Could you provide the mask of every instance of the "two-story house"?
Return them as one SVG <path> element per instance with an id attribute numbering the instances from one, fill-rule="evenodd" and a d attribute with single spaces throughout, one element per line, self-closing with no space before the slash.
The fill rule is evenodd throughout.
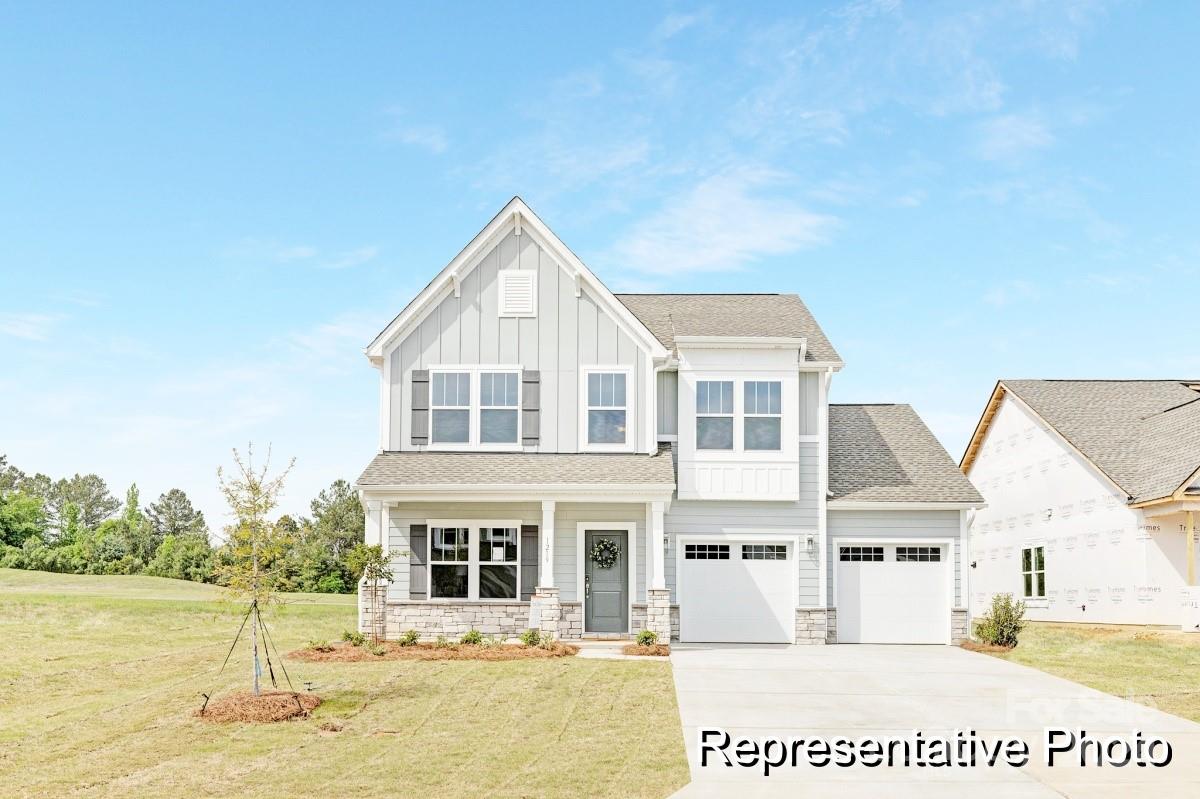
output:
<path id="1" fill-rule="evenodd" d="M 860 641 L 951 642 L 966 632 L 965 514 L 982 500 L 908 405 L 829 405 L 830 382 L 844 364 L 799 297 L 785 294 L 612 294 L 519 198 L 514 198 L 369 345 L 365 353 L 380 373 L 379 451 L 356 483 L 367 511 L 367 540 L 392 552 L 394 579 L 375 603 L 362 588 L 361 624 L 378 623 L 391 638 L 413 628 L 426 637 L 469 630 L 510 636 L 533 626 L 562 639 L 628 634 L 646 628 L 683 641 L 792 642 Z"/>
<path id="2" fill-rule="evenodd" d="M 1200 589 L 1197 585 L 1196 515 L 1200 510 L 1200 380 L 1001 380 L 995 386 L 962 461 L 963 470 L 986 497 L 988 507 L 973 518 L 971 557 L 975 567 L 973 608 L 985 606 L 995 594 L 1008 593 L 1024 600 L 1031 620 L 1166 625 L 1200 631 Z"/>

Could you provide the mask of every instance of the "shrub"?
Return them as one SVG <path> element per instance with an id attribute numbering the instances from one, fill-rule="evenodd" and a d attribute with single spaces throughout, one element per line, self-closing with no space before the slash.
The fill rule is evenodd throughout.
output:
<path id="1" fill-rule="evenodd" d="M 415 630 L 407 630 L 401 637 L 399 641 L 401 646 L 411 646 L 416 645 L 419 641 L 419 633 Z"/>
<path id="2" fill-rule="evenodd" d="M 504 638 L 497 636 L 487 636 L 482 643 L 483 647 L 492 648 L 499 647 L 504 644 Z"/>
<path id="3" fill-rule="evenodd" d="M 365 635 L 359 632 L 346 630 L 342 637 L 343 641 L 347 642 L 356 647 L 362 646 L 366 640 Z"/>
<path id="4" fill-rule="evenodd" d="M 480 645 L 483 641 L 483 635 L 477 630 L 473 628 L 461 637 L 460 643 L 464 645 Z"/>
<path id="5" fill-rule="evenodd" d="M 318 652 L 332 652 L 334 647 L 326 640 L 310 640 L 308 643 L 308 648 Z"/>
<path id="6" fill-rule="evenodd" d="M 995 595 L 989 610 L 976 625 L 975 632 L 976 636 L 985 643 L 1010 648 L 1017 646 L 1019 635 L 1026 625 L 1024 618 L 1025 606 L 1023 602 L 1014 600 L 1010 593 Z"/>
<path id="7" fill-rule="evenodd" d="M 636 640 L 637 644 L 641 646 L 652 646 L 658 642 L 658 634 L 652 630 L 644 629 L 638 633 Z"/>
<path id="8" fill-rule="evenodd" d="M 520 634 L 519 639 L 524 646 L 538 646 L 541 639 L 541 635 L 539 629 L 531 628 Z"/>
<path id="9" fill-rule="evenodd" d="M 551 634 L 540 635 L 540 639 L 536 645 L 540 648 L 546 650 L 550 650 L 554 648 L 555 644 L 555 637 Z"/>
<path id="10" fill-rule="evenodd" d="M 375 656 L 382 656 L 386 654 L 387 650 L 383 645 L 375 643 L 369 646 L 367 650 L 369 653 Z"/>
<path id="11" fill-rule="evenodd" d="M 438 635 L 434 642 L 434 646 L 437 648 L 447 648 L 451 646 L 450 640 L 444 635 Z"/>

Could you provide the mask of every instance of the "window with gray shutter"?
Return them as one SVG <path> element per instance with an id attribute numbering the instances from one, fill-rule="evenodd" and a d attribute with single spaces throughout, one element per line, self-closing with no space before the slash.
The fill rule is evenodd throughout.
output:
<path id="1" fill-rule="evenodd" d="M 522 375 L 522 444 L 526 446 L 535 446 L 539 443 L 540 435 L 540 372 L 536 370 L 523 370 Z"/>
<path id="2" fill-rule="evenodd" d="M 428 525 L 420 524 L 410 525 L 409 544 L 409 559 L 410 599 L 415 600 L 423 600 L 427 598 L 428 586 L 427 545 Z"/>
<path id="3" fill-rule="evenodd" d="M 530 601 L 538 581 L 539 571 L 539 527 L 535 525 L 521 525 L 521 601 Z"/>
<path id="4" fill-rule="evenodd" d="M 411 375 L 411 444 L 416 445 L 427 445 L 429 441 L 429 424 L 430 374 L 428 370 L 417 370 L 413 369 Z"/>

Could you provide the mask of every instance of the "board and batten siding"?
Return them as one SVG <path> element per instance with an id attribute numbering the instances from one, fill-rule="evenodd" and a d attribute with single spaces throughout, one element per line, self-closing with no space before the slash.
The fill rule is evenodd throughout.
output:
<path id="1" fill-rule="evenodd" d="M 837 570 L 838 560 L 832 539 L 840 537 L 895 539 L 949 538 L 954 540 L 954 582 L 955 588 L 954 607 L 964 607 L 961 584 L 962 542 L 960 538 L 960 512 L 956 510 L 875 510 L 863 511 L 837 510 L 831 506 L 828 512 L 828 535 L 827 554 L 830 571 Z M 834 605 L 835 579 L 827 583 L 829 607 Z"/>
<path id="2" fill-rule="evenodd" d="M 672 503 L 664 519 L 664 528 L 670 545 L 664 564 L 666 583 L 671 592 L 671 602 L 678 602 L 676 583 L 676 561 L 679 535 L 762 535 L 765 541 L 773 535 L 799 536 L 800 544 L 796 559 L 799 576 L 799 607 L 816 607 L 819 594 L 817 551 L 808 552 L 805 543 L 806 537 L 817 535 L 817 508 L 814 491 L 811 501 L 795 502 L 677 500 Z"/>
<path id="3" fill-rule="evenodd" d="M 423 319 L 390 353 L 390 424 L 388 450 L 421 449 L 411 444 L 411 370 L 443 365 L 510 365 L 540 372 L 541 412 L 538 452 L 573 452 L 578 450 L 580 366 L 615 365 L 632 367 L 627 388 L 632 439 L 639 451 L 644 448 L 649 388 L 646 384 L 648 359 L 641 347 L 623 331 L 586 286 L 576 298 L 575 284 L 529 234 L 518 236 L 509 231 L 461 281 L 459 298 L 449 288 Z M 533 318 L 502 318 L 499 313 L 498 273 L 506 268 L 537 271 L 537 310 Z"/>
<path id="4" fill-rule="evenodd" d="M 814 436 L 819 435 L 819 406 L 820 400 L 819 383 L 822 378 L 821 372 L 801 371 L 799 377 L 799 436 Z"/>
<path id="5" fill-rule="evenodd" d="M 676 436 L 678 432 L 678 373 L 674 371 L 660 371 L 657 376 L 657 432 L 659 436 Z"/>

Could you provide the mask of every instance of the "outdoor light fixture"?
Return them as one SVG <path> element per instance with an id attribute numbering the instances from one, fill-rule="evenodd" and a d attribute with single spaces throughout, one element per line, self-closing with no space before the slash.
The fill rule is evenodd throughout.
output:
<path id="1" fill-rule="evenodd" d="M 807 550 L 810 554 L 815 551 L 815 536 L 808 536 L 806 542 Z"/>

